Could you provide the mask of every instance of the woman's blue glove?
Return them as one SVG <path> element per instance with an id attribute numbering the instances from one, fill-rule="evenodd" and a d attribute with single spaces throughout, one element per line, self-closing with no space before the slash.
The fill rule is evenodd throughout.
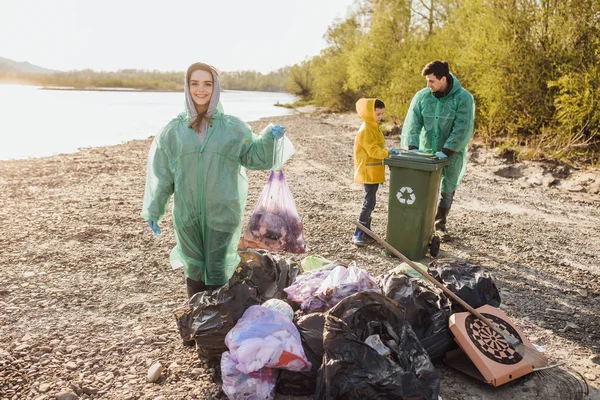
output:
<path id="1" fill-rule="evenodd" d="M 148 223 L 152 231 L 155 236 L 159 235 L 161 233 L 161 229 L 156 221 L 148 220 Z"/>
<path id="2" fill-rule="evenodd" d="M 272 137 L 276 140 L 280 139 L 284 135 L 285 131 L 285 127 L 280 125 L 274 125 L 271 129 L 271 133 Z"/>
<path id="3" fill-rule="evenodd" d="M 444 152 L 440 151 L 439 151 L 435 153 L 435 156 L 440 159 L 444 159 L 448 157 Z"/>
<path id="4" fill-rule="evenodd" d="M 426 153 L 422 150 L 418 149 L 411 149 L 410 152 L 422 153 Z"/>
<path id="5" fill-rule="evenodd" d="M 398 155 L 399 153 L 399 151 L 394 147 L 390 149 L 389 150 L 389 154 L 392 155 Z"/>

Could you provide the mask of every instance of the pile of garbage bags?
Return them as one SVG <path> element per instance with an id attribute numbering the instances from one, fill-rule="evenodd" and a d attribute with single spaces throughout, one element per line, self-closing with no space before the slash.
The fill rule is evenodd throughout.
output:
<path id="1" fill-rule="evenodd" d="M 270 299 L 280 299 L 285 298 L 284 288 L 289 286 L 300 272 L 299 266 L 282 258 L 276 257 L 263 250 L 249 250 L 241 253 L 242 263 L 234 275 L 227 284 L 216 289 L 197 293 L 180 307 L 174 310 L 175 317 L 181 338 L 185 342 L 195 340 L 199 358 L 211 360 L 218 360 L 227 348 L 225 344 L 225 336 L 235 325 L 249 307 L 260 304 Z"/>
<path id="2" fill-rule="evenodd" d="M 343 399 L 438 399 L 440 380 L 433 363 L 441 360 L 446 352 L 456 346 L 448 328 L 448 318 L 455 310 L 455 305 L 436 287 L 424 280 L 396 271 L 375 278 L 354 264 L 346 266 L 322 259 L 322 265 L 301 273 L 300 266 L 261 250 L 250 250 L 242 254 L 243 265 L 229 283 L 216 290 L 198 293 L 175 312 L 182 339 L 196 339 L 199 357 L 219 358 L 224 392 L 231 400 L 273 399 L 276 393 L 291 395 L 312 395 L 316 398 Z M 448 259 L 434 261 L 428 268 L 430 273 L 474 307 L 486 304 L 499 305 L 500 297 L 491 277 L 484 273 L 481 267 L 461 261 Z"/>

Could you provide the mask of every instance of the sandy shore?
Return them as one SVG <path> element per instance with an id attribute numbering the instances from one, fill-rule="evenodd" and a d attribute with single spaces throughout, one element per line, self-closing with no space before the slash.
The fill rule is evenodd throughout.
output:
<path id="1" fill-rule="evenodd" d="M 140 216 L 149 139 L 116 146 L 83 150 L 77 153 L 38 159 L 0 162 L 0 399 L 54 399 L 60 391 L 73 391 L 79 398 L 128 399 L 160 399 L 221 398 L 220 389 L 211 379 L 211 370 L 199 361 L 194 350 L 182 346 L 171 311 L 186 299 L 182 270 L 172 270 L 167 257 L 174 243 L 171 216 L 166 216 L 161 236 L 154 238 Z M 442 246 L 441 256 L 469 259 L 484 266 L 495 278 L 502 295 L 503 309 L 553 361 L 566 360 L 568 367 L 584 375 L 591 386 L 590 398 L 600 399 L 600 243 L 599 239 L 600 206 L 598 170 L 576 171 L 533 163 L 510 165 L 474 144 L 467 176 L 458 192 L 448 226 L 456 239 Z M 359 121 L 355 115 L 319 115 L 303 114 L 262 120 L 251 124 L 257 133 L 269 122 L 283 123 L 298 152 L 284 169 L 303 222 L 310 253 L 346 263 L 354 261 L 375 276 L 397 265 L 397 260 L 386 257 L 378 246 L 357 249 L 349 242 L 362 197 L 362 188 L 352 181 L 352 143 Z M 559 384 L 535 375 L 494 390 L 440 364 L 442 399 L 547 399 L 549 391 L 561 398 Z M 385 237 L 388 185 L 380 191 L 372 227 Z M 249 172 L 250 193 L 246 215 L 247 219 L 268 176 L 266 172 Z M 166 368 L 159 383 L 145 382 L 149 366 L 158 361 Z M 387 137 L 389 146 L 398 146 L 398 137 Z"/>

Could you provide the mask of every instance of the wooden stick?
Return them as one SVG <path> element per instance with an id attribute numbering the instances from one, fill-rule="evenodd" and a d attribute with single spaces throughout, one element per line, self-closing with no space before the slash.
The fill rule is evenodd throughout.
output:
<path id="1" fill-rule="evenodd" d="M 510 345 L 520 344 L 519 340 L 504 332 L 489 320 L 463 300 L 441 283 L 436 280 L 428 273 L 420 268 L 413 262 L 385 241 L 372 231 L 357 221 L 355 224 L 363 231 L 382 245 L 394 255 L 406 263 L 430 282 L 440 289 L 447 295 L 459 304 L 465 309 L 477 317 L 497 333 L 503 337 Z"/>

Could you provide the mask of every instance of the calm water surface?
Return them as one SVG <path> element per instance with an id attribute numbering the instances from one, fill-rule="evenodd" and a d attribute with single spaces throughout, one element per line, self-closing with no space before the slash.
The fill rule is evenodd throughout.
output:
<path id="1" fill-rule="evenodd" d="M 158 133 L 162 127 L 184 109 L 184 93 L 142 92 L 43 90 L 33 86 L 7 85 L 0 84 L 0 159 L 14 159 L 45 156 L 76 151 L 80 148 L 112 145 L 135 139 L 143 139 Z M 274 103 L 289 103 L 296 100 L 295 96 L 285 93 L 234 91 L 225 91 L 220 94 L 225 113 L 237 116 L 245 121 L 252 121 L 260 118 L 291 114 L 293 111 L 280 107 L 275 107 Z"/>

